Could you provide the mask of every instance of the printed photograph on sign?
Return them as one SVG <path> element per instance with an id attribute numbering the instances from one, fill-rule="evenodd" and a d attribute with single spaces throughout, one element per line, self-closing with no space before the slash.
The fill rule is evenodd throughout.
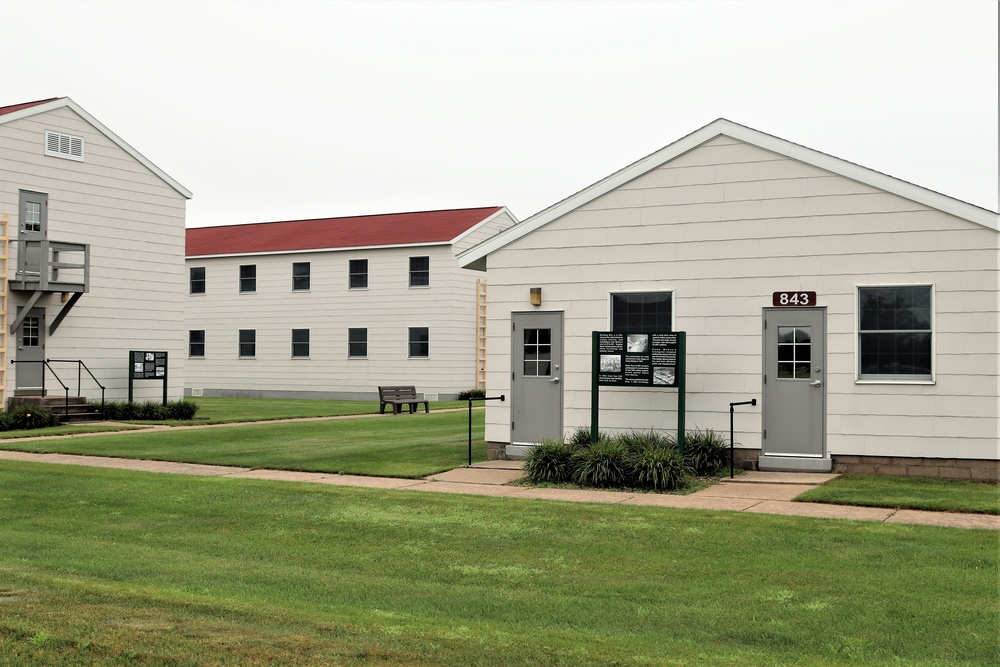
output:
<path id="1" fill-rule="evenodd" d="M 145 360 L 150 362 L 154 360 L 154 354 L 149 352 L 148 351 L 145 355 Z"/>
<path id="2" fill-rule="evenodd" d="M 665 367 L 653 367 L 653 385 L 668 386 L 673 386 L 676 382 L 676 368 L 672 366 Z"/>
<path id="3" fill-rule="evenodd" d="M 627 337 L 627 353 L 645 353 L 648 349 L 649 340 L 647 334 L 629 334 Z"/>
<path id="4" fill-rule="evenodd" d="M 134 372 L 140 373 L 143 372 L 144 368 L 144 363 L 142 362 L 135 362 L 134 365 Z"/>
<path id="5" fill-rule="evenodd" d="M 621 373 L 622 365 L 621 355 L 602 354 L 600 358 L 600 371 L 608 373 Z"/>

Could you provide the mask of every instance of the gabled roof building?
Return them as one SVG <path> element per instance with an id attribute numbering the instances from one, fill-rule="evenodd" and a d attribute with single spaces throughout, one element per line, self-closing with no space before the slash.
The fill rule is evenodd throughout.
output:
<path id="1" fill-rule="evenodd" d="M 369 399 L 376 398 L 378 385 L 414 385 L 419 392 L 442 401 L 485 382 L 485 282 L 478 272 L 460 268 L 454 255 L 518 223 L 505 207 L 476 208 L 287 221 L 188 229 L 186 247 L 189 285 L 187 303 L 188 354 L 187 393 L 193 395 Z"/>

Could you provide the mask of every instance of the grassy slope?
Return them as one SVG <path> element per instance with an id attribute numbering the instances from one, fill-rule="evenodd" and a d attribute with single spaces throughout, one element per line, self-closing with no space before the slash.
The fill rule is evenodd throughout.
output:
<path id="1" fill-rule="evenodd" d="M 467 464 L 468 453 L 468 416 L 465 411 L 409 415 L 365 417 L 341 420 L 273 423 L 131 433 L 70 439 L 0 442 L 0 449 L 97 455 L 212 464 L 399 477 L 420 477 Z M 484 411 L 473 411 L 474 450 L 474 460 L 486 460 L 485 445 L 481 438 L 484 427 Z"/>
<path id="2" fill-rule="evenodd" d="M 0 656 L 4 665 L 140 664 L 199 665 L 295 664 L 394 665 L 879 665 L 985 665 L 1000 662 L 996 639 L 998 554 L 995 532 L 621 506 L 584 505 L 224 479 L 193 478 L 4 462 L 0 472 Z"/>
<path id="3" fill-rule="evenodd" d="M 841 477 L 796 497 L 797 501 L 921 510 L 1000 514 L 1000 486 L 995 484 L 911 477 L 898 477 L 853 475 Z"/>

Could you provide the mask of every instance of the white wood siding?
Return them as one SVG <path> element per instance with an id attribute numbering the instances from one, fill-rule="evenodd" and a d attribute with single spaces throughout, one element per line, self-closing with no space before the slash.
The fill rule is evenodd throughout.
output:
<path id="1" fill-rule="evenodd" d="M 543 286 L 543 310 L 565 310 L 565 426 L 569 430 L 590 424 L 590 331 L 609 329 L 609 292 L 673 290 L 675 330 L 688 331 L 688 426 L 729 431 L 728 403 L 761 396 L 761 315 L 776 290 L 816 290 L 820 304 L 827 307 L 828 450 L 834 454 L 1000 459 L 998 448 L 998 233 L 976 224 L 727 137 L 719 137 L 573 211 L 489 255 L 488 387 L 491 393 L 510 392 L 510 311 L 528 310 L 528 287 Z M 856 382 L 856 285 L 934 284 L 936 384 L 861 384 Z M 676 392 L 602 387 L 601 428 L 675 428 Z M 737 414 L 737 441 L 750 448 L 760 448 L 760 408 Z M 509 442 L 509 405 L 488 404 L 487 439 Z"/>
<path id="2" fill-rule="evenodd" d="M 187 386 L 213 392 L 254 392 L 273 395 L 375 395 L 379 385 L 413 384 L 421 392 L 449 395 L 475 386 L 475 289 L 480 273 L 459 268 L 450 244 L 432 246 L 276 254 L 240 257 L 188 258 L 186 265 L 206 267 L 206 294 L 188 296 L 187 330 L 206 330 L 206 357 L 188 359 Z M 409 287 L 409 260 L 413 255 L 430 257 L 430 287 Z M 429 358 L 408 358 L 408 327 L 429 328 Z M 368 290 L 348 290 L 348 268 L 350 259 L 368 259 Z M 368 359 L 348 358 L 348 328 L 368 328 Z M 312 288 L 307 292 L 292 292 L 291 263 L 310 262 Z M 292 329 L 310 329 L 310 358 L 291 359 L 291 333 Z M 257 265 L 257 293 L 238 293 L 239 265 Z M 238 358 L 238 330 L 256 329 L 256 358 Z"/>
<path id="3" fill-rule="evenodd" d="M 0 211 L 10 214 L 10 238 L 16 240 L 19 219 L 18 194 L 20 189 L 48 193 L 48 239 L 91 244 L 90 292 L 84 295 L 53 335 L 47 337 L 45 354 L 47 358 L 82 359 L 108 389 L 107 398 L 121 400 L 127 398 L 129 349 L 166 350 L 169 354 L 169 398 L 182 397 L 186 345 L 183 308 L 186 285 L 183 265 L 185 198 L 151 171 L 67 107 L 0 125 Z M 84 137 L 86 159 L 82 162 L 44 156 L 44 131 L 48 129 Z M 135 400 L 159 400 L 162 396 L 161 382 L 136 382 Z M 38 304 L 45 307 L 47 324 L 51 324 L 63 305 L 58 294 L 44 296 Z M 30 293 L 11 292 L 11 322 L 15 307 L 25 302 Z M 84 381 L 83 394 L 99 400 L 99 391 Z M 11 244 L 10 278 L 16 267 L 16 243 Z M 8 396 L 13 394 L 15 373 L 9 373 Z M 68 373 L 75 394 L 76 370 Z M 15 358 L 15 345 L 8 344 L 9 357 Z"/>

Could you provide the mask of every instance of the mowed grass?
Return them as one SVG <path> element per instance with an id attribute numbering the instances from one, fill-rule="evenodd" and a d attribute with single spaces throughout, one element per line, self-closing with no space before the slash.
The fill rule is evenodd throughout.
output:
<path id="1" fill-rule="evenodd" d="M 797 501 L 878 507 L 992 514 L 1000 514 L 1000 488 L 997 484 L 911 477 L 873 476 L 854 475 L 840 477 L 796 497 Z"/>
<path id="2" fill-rule="evenodd" d="M 7 665 L 521 665 L 740 665 L 989 665 L 998 663 L 997 536 L 995 532 L 615 505 L 577 504 L 126 472 L 113 470 L 1 462 L 0 484 L 0 663 Z"/>
<path id="3" fill-rule="evenodd" d="M 362 417 L 316 421 L 267 423 L 136 432 L 45 440 L 19 440 L 0 442 L 0 449 L 119 457 L 195 463 L 364 475 L 416 478 L 464 465 L 468 463 L 468 413 L 463 411 Z M 473 410 L 473 461 L 486 460 L 483 410 Z"/>

